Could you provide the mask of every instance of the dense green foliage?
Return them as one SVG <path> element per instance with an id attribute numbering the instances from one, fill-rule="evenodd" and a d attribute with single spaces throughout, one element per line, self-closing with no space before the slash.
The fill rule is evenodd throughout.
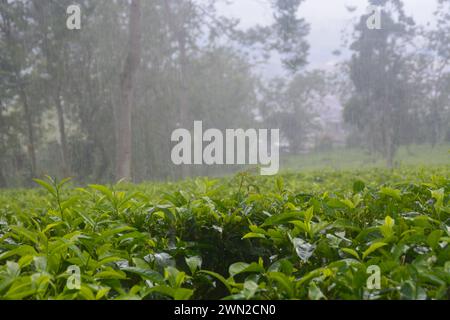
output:
<path id="1" fill-rule="evenodd" d="M 404 168 L 393 171 L 374 169 L 355 172 L 337 172 L 287 173 L 277 178 L 255 177 L 247 173 L 219 180 L 200 179 L 172 184 L 118 185 L 109 187 L 94 185 L 84 188 L 69 188 L 67 182 L 56 183 L 37 180 L 43 189 L 0 192 L 0 299 L 209 299 L 213 298 L 248 299 L 450 299 L 450 246 L 449 165 L 431 168 Z M 381 290 L 367 289 L 367 267 L 377 265 L 381 270 Z M 66 285 L 71 264 L 81 268 L 81 290 L 69 290 Z"/>

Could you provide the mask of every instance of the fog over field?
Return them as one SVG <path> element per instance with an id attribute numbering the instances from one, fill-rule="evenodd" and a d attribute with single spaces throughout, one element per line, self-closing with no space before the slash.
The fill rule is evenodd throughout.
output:
<path id="1" fill-rule="evenodd" d="M 277 171 L 289 169 L 290 157 L 346 149 L 368 153 L 374 163 L 383 158 L 389 168 L 403 162 L 399 151 L 429 145 L 433 153 L 449 141 L 448 1 L 352 0 L 327 1 L 297 0 L 251 0 L 239 1 L 205 0 L 167 1 L 70 1 L 2 0 L 0 8 L 1 36 L 0 129 L 1 154 L 0 187 L 31 186 L 33 177 L 51 176 L 72 178 L 80 183 L 117 181 L 123 178 L 130 181 L 175 180 L 198 176 L 221 176 L 258 167 L 279 167 Z M 348 160 L 343 158 L 330 164 L 336 168 Z M 201 130 L 194 132 L 194 121 L 201 122 Z M 277 153 L 264 155 L 264 147 Z"/>

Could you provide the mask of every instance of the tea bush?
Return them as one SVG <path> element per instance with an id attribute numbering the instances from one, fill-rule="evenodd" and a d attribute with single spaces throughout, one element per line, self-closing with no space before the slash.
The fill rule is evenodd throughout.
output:
<path id="1" fill-rule="evenodd" d="M 450 245 L 449 166 L 431 168 L 404 168 L 393 171 L 378 169 L 342 172 L 337 171 L 283 174 L 278 177 L 256 177 L 244 172 L 234 177 L 214 180 L 203 178 L 178 183 L 104 186 L 94 184 L 84 188 L 70 187 L 70 181 L 36 180 L 41 189 L 5 191 L 0 193 L 0 299 L 320 299 L 450 299 Z M 380 270 L 380 285 L 377 289 L 367 285 L 372 265 Z M 78 266 L 80 273 L 80 286 L 76 288 L 67 285 L 73 275 L 67 271 L 72 266 Z"/>

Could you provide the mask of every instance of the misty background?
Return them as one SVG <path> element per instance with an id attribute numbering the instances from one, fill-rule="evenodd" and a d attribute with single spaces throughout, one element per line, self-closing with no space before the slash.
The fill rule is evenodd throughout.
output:
<path id="1" fill-rule="evenodd" d="M 178 128 L 192 129 L 194 120 L 203 120 L 205 128 L 279 128 L 281 133 L 282 169 L 303 170 L 328 167 L 397 166 L 407 164 L 449 163 L 450 127 L 450 0 L 438 0 L 186 0 L 0 0 L 0 188 L 30 186 L 33 178 L 42 176 L 73 177 L 79 183 L 116 181 L 123 178 L 136 182 L 151 180 L 176 180 L 199 175 L 216 176 L 247 169 L 239 166 L 174 166 L 170 160 L 172 132 Z M 66 27 L 68 6 L 78 4 L 81 10 L 81 30 L 70 30 Z M 381 30 L 371 30 L 367 26 L 369 4 L 381 7 Z"/>
<path id="2" fill-rule="evenodd" d="M 311 0 L 303 2 L 297 13 L 298 17 L 305 18 L 310 25 L 311 29 L 307 37 L 310 46 L 307 69 L 320 68 L 326 69 L 332 67 L 335 63 L 342 60 L 333 55 L 334 50 L 339 49 L 349 54 L 348 48 L 343 47 L 342 35 L 346 32 L 351 32 L 357 19 L 364 14 L 369 4 L 364 0 Z M 240 19 L 239 27 L 244 30 L 259 25 L 267 25 L 274 22 L 271 1 L 259 0 L 246 0 L 242 1 L 217 2 L 218 12 L 228 17 Z M 436 23 L 435 11 L 439 9 L 437 0 L 405 0 L 404 5 L 404 11 L 423 26 L 432 25 Z M 283 75 L 283 70 L 278 58 L 270 61 L 271 62 L 259 67 L 269 77 Z M 348 11 L 352 8 L 356 11 Z"/>

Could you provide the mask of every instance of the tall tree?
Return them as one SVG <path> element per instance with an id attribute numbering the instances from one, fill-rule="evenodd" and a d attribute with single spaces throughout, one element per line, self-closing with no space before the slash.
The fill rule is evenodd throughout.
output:
<path id="1" fill-rule="evenodd" d="M 3 83 L 8 89 L 13 91 L 13 97 L 17 95 L 22 104 L 26 130 L 27 142 L 27 150 L 30 162 L 29 168 L 29 175 L 31 178 L 35 177 L 37 169 L 36 149 L 35 116 L 29 97 L 28 89 L 33 58 L 30 56 L 31 52 L 29 46 L 29 26 L 31 18 L 29 15 L 29 1 L 20 2 L 18 1 L 9 3 L 7 0 L 1 0 L 0 5 L 0 27 L 2 44 L 2 62 L 1 67 L 2 77 L 6 77 Z"/>
<path id="2" fill-rule="evenodd" d="M 431 97 L 431 101 L 427 119 L 428 119 L 428 125 L 431 130 L 431 141 L 433 145 L 440 142 L 446 138 L 450 140 L 450 70 L 450 0 L 439 0 L 438 10 L 435 13 L 437 24 L 436 29 L 429 33 L 430 45 L 432 52 L 432 57 L 428 60 L 432 60 L 427 64 L 429 88 Z"/>
<path id="3" fill-rule="evenodd" d="M 313 134 L 317 132 L 321 128 L 317 121 L 318 115 L 318 108 L 323 101 L 323 97 L 327 95 L 326 78 L 326 73 L 315 69 L 314 71 L 298 74 L 289 82 L 278 79 L 274 80 L 264 87 L 260 110 L 262 118 L 269 127 L 274 127 L 283 128 L 282 137 L 289 145 L 289 151 L 295 154 L 299 154 L 311 139 Z"/>
<path id="4" fill-rule="evenodd" d="M 54 106 L 56 113 L 60 147 L 61 171 L 64 176 L 68 176 L 71 174 L 67 133 L 66 114 L 67 111 L 63 95 L 64 88 L 67 87 L 67 80 L 70 72 L 67 68 L 68 45 L 71 39 L 70 35 L 75 33 L 65 28 L 66 16 L 66 9 L 73 2 L 65 0 L 48 0 L 44 2 L 37 0 L 33 0 L 33 11 L 36 24 L 34 36 L 38 42 L 40 51 L 42 55 L 43 72 L 49 77 L 47 81 L 41 80 L 47 84 L 46 91 L 50 97 L 49 101 Z"/>
<path id="5" fill-rule="evenodd" d="M 141 0 L 132 0 L 130 5 L 129 24 L 129 42 L 127 55 L 120 78 L 120 106 L 117 113 L 117 135 L 116 158 L 116 179 L 132 179 L 131 163 L 132 157 L 132 125 L 131 123 L 134 100 L 134 79 L 140 63 L 141 55 Z"/>
<path id="6" fill-rule="evenodd" d="M 127 46 L 127 31 L 121 19 L 128 8 L 128 4 L 123 1 L 117 2 L 101 0 L 96 1 L 88 0 L 79 0 L 82 16 L 82 31 L 69 31 L 70 43 L 67 47 L 65 58 L 65 80 L 62 92 L 68 124 L 71 130 L 68 140 L 70 167 L 74 176 L 83 182 L 92 181 L 110 181 L 115 175 L 115 134 L 110 133 L 116 131 L 114 117 L 115 109 L 118 105 L 120 80 L 117 68 L 123 62 L 123 54 Z"/>
<path id="7" fill-rule="evenodd" d="M 274 12 L 274 24 L 263 27 L 259 26 L 242 33 L 241 37 L 244 44 L 251 47 L 255 44 L 262 44 L 262 49 L 266 52 L 266 56 L 270 56 L 271 52 L 275 51 L 279 53 L 282 62 L 285 68 L 293 73 L 299 72 L 303 66 L 307 63 L 307 58 L 309 50 L 309 45 L 306 39 L 310 31 L 310 25 L 303 19 L 298 16 L 299 9 L 304 0 L 271 0 L 271 4 Z"/>
<path id="8" fill-rule="evenodd" d="M 409 43 L 414 35 L 414 21 L 405 15 L 402 2 L 398 0 L 369 0 L 371 5 L 383 6 L 382 15 L 382 26 L 380 30 L 367 28 L 367 22 L 371 15 L 363 15 L 355 27 L 355 39 L 351 46 L 353 53 L 350 64 L 351 78 L 355 89 L 352 96 L 345 107 L 344 116 L 347 122 L 357 127 L 367 146 L 371 149 L 379 152 L 385 157 L 388 167 L 393 167 L 395 155 L 400 142 L 400 134 L 403 124 L 408 121 L 409 107 L 408 93 L 410 89 L 408 82 L 408 71 L 405 56 L 407 52 Z"/>
<path id="9" fill-rule="evenodd" d="M 189 61 L 188 56 L 188 46 L 190 41 L 189 37 L 188 24 L 193 17 L 194 11 L 193 3 L 189 0 L 175 0 L 164 0 L 165 19 L 169 27 L 169 33 L 172 37 L 168 39 L 170 41 L 174 40 L 177 45 L 179 72 L 178 70 L 179 94 L 179 101 L 178 105 L 179 109 L 179 126 L 185 128 L 188 124 L 188 116 L 190 109 L 188 95 L 188 65 Z M 181 176 L 185 177 L 190 174 L 188 166 L 181 166 Z"/>

